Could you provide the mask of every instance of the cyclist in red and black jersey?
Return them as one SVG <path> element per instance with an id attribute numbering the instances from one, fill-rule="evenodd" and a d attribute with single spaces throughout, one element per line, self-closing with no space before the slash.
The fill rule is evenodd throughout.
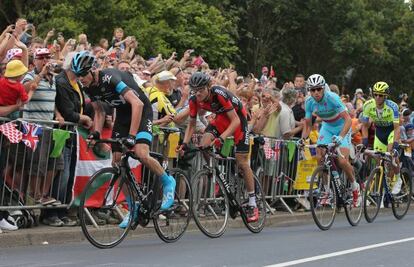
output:
<path id="1" fill-rule="evenodd" d="M 206 74 L 199 72 L 195 72 L 190 79 L 189 84 L 193 94 L 189 100 L 190 115 L 191 119 L 187 128 L 183 142 L 180 149 L 184 151 L 194 132 L 196 124 L 196 118 L 198 114 L 202 114 L 208 111 L 216 114 L 215 119 L 207 126 L 201 142 L 202 146 L 206 147 L 212 144 L 219 150 L 227 137 L 234 136 L 234 141 L 236 148 L 235 156 L 239 167 L 242 170 L 249 196 L 249 200 L 247 212 L 249 222 L 257 221 L 259 217 L 258 209 L 256 205 L 256 199 L 254 187 L 253 173 L 250 167 L 248 158 L 249 146 L 249 140 L 246 117 L 247 113 L 240 100 L 225 88 L 212 84 L 210 77 Z"/>

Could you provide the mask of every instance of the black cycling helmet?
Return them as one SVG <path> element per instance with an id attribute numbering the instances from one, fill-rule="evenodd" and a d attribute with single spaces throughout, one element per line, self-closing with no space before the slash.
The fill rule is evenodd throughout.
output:
<path id="1" fill-rule="evenodd" d="M 189 84 L 190 88 L 194 90 L 207 86 L 210 82 L 211 79 L 210 76 L 204 73 L 200 72 L 196 72 L 190 77 Z"/>
<path id="2" fill-rule="evenodd" d="M 71 69 L 75 74 L 77 76 L 84 76 L 94 67 L 96 60 L 95 56 L 90 53 L 87 51 L 81 51 L 77 53 L 76 53 L 73 58 L 71 64 Z"/>

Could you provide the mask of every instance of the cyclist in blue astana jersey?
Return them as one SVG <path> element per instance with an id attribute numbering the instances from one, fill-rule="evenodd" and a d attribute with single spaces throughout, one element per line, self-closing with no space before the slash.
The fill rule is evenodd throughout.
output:
<path id="1" fill-rule="evenodd" d="M 151 157 L 149 153 L 152 140 L 152 110 L 150 101 L 135 81 L 131 73 L 112 69 L 97 70 L 94 66 L 95 64 L 95 57 L 87 51 L 82 51 L 75 54 L 71 63 L 71 70 L 79 79 L 83 86 L 83 90 L 89 95 L 92 101 L 103 101 L 109 104 L 117 110 L 112 137 L 115 138 L 125 138 L 124 143 L 127 147 L 133 149 L 136 155 L 144 165 L 161 178 L 163 186 L 163 200 L 161 206 L 161 210 L 165 210 L 171 207 L 174 202 L 174 195 L 176 183 L 174 178 L 166 173 L 164 169 L 157 160 Z M 99 139 L 100 133 L 103 123 L 96 123 L 94 132 L 92 138 Z M 104 118 L 97 107 L 98 105 L 94 103 L 96 122 Z M 120 157 L 121 148 L 112 146 L 114 158 Z M 124 228 L 128 223 L 128 215 L 119 226 Z M 136 221 L 138 214 L 138 206 L 133 217 Z M 128 204 L 132 206 L 132 200 L 127 200 Z"/>
<path id="2" fill-rule="evenodd" d="M 338 144 L 342 155 L 338 157 L 338 165 L 345 173 L 348 179 L 352 183 L 353 197 L 353 202 L 354 206 L 360 205 L 360 186 L 355 180 L 355 178 L 352 165 L 350 163 L 349 158 L 351 142 L 351 126 L 352 122 L 346 108 L 337 94 L 325 90 L 326 84 L 324 78 L 318 74 L 313 74 L 307 79 L 306 86 L 311 95 L 305 101 L 305 126 L 302 134 L 302 138 L 308 138 L 311 130 L 311 119 L 313 114 L 321 118 L 323 122 L 321 127 L 317 144 L 328 144 L 333 142 Z M 318 148 L 316 157 L 319 163 L 322 157 L 322 149 Z"/>

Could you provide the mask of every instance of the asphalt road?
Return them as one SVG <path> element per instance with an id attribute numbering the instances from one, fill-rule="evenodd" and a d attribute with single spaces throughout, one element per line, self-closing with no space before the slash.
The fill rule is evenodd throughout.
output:
<path id="1" fill-rule="evenodd" d="M 127 240 L 117 247 L 110 250 L 98 250 L 88 243 L 82 243 L 23 247 L 10 249 L 1 249 L 0 254 L 0 266 L 156 266 L 290 266 L 414 266 L 414 215 L 408 215 L 401 221 L 396 220 L 389 214 L 379 216 L 373 224 L 368 224 L 364 221 L 357 227 L 350 227 L 344 217 L 339 218 L 329 231 L 320 231 L 311 221 L 307 224 L 298 226 L 278 227 L 266 227 L 261 234 L 252 234 L 245 229 L 229 229 L 220 239 L 209 239 L 200 232 L 196 231 L 186 233 L 183 238 L 176 243 L 166 244 L 157 238 L 155 234 L 141 237 L 137 239 Z"/>

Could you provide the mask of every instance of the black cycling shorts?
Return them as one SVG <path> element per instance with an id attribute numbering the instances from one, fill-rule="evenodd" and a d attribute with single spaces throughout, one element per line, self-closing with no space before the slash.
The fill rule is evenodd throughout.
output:
<path id="1" fill-rule="evenodd" d="M 249 135 L 247 131 L 244 131 L 244 133 L 243 138 L 236 143 L 235 142 L 236 151 L 234 152 L 239 153 L 248 153 L 249 151 Z M 205 131 L 206 133 L 210 133 L 216 138 L 217 138 L 221 135 L 220 134 L 216 127 L 210 124 L 206 127 Z"/>
<path id="2" fill-rule="evenodd" d="M 139 127 L 138 128 L 138 132 L 136 136 L 136 144 L 146 144 L 149 146 L 151 146 L 153 136 L 152 135 L 152 118 L 153 116 L 151 107 L 148 108 L 144 106 Z M 127 109 L 119 108 L 119 106 L 116 110 L 116 117 L 112 133 L 112 138 L 120 138 L 127 137 L 129 134 L 131 118 L 131 110 Z M 112 149 L 113 152 L 122 152 L 121 146 L 113 144 Z"/>

